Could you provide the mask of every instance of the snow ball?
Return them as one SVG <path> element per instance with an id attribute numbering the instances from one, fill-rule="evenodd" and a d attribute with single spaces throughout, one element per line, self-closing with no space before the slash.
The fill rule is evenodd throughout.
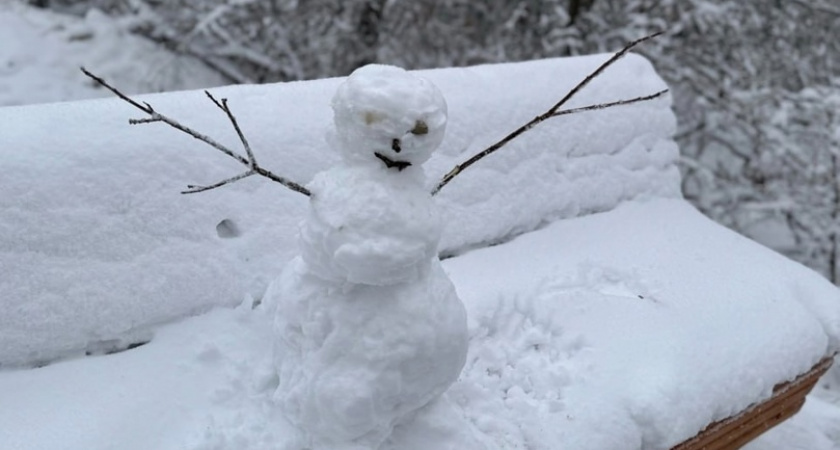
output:
<path id="1" fill-rule="evenodd" d="M 346 161 L 375 161 L 378 154 L 393 161 L 422 164 L 441 143 L 445 132 L 447 117 L 447 106 L 442 94 L 435 85 L 398 67 L 379 65 L 367 65 L 354 71 L 338 89 L 332 101 L 339 151 Z"/>
<path id="2" fill-rule="evenodd" d="M 312 192 L 310 215 L 301 227 L 300 253 L 311 271 L 326 280 L 382 286 L 415 281 L 425 275 L 431 260 L 437 258 L 438 245 L 443 225 L 433 200 L 415 173 L 390 171 L 382 167 L 363 166 L 339 167 L 318 174 L 308 186 Z"/>

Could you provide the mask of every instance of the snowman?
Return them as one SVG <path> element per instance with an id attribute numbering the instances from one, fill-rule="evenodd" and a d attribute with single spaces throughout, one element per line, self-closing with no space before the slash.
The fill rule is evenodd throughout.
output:
<path id="1" fill-rule="evenodd" d="M 439 90 L 429 82 L 394 66 L 370 65 L 354 71 L 338 89 L 332 101 L 335 130 L 331 140 L 341 157 L 339 165 L 319 174 L 309 184 L 312 205 L 299 233 L 300 255 L 291 261 L 267 293 L 267 302 L 275 306 L 275 363 L 280 379 L 274 398 L 288 420 L 300 431 L 294 446 L 299 449 L 328 450 L 380 449 L 396 427 L 412 419 L 419 410 L 430 405 L 456 380 L 465 363 L 468 336 L 465 310 L 436 255 L 443 225 L 426 185 L 422 165 L 442 141 L 447 119 L 446 104 Z"/>

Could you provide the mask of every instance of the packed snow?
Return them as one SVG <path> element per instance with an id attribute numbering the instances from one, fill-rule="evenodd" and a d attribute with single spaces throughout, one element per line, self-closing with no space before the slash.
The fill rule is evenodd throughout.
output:
<path id="1" fill-rule="evenodd" d="M 162 125 L 127 126 L 125 119 L 142 115 L 116 99 L 0 109 L 0 369 L 0 441 L 4 450 L 299 449 L 309 443 L 380 450 L 473 449 L 667 449 L 716 421 L 770 396 L 773 385 L 801 374 L 824 356 L 840 350 L 840 293 L 817 274 L 709 221 L 680 199 L 673 118 L 667 99 L 552 120 L 457 177 L 426 207 L 410 191 L 421 186 L 425 194 L 447 170 L 551 106 L 566 90 L 606 58 L 598 56 L 420 72 L 443 92 L 449 115 L 442 146 L 425 165 L 426 183 L 418 169 L 426 150 L 408 158 L 419 119 L 397 123 L 410 143 L 375 147 L 389 160 L 413 163 L 401 171 L 365 163 L 342 144 L 383 138 L 375 134 L 331 133 L 330 99 L 344 79 L 212 89 L 215 95 L 228 98 L 262 165 L 313 188 L 312 208 L 307 198 L 266 180 L 248 179 L 204 194 L 180 196 L 186 183 L 209 184 L 244 170 L 234 161 Z M 460 376 L 442 396 L 381 418 L 384 426 L 371 441 L 323 442 L 307 418 L 289 412 L 283 370 L 298 370 L 274 344 L 290 322 L 316 318 L 320 300 L 398 299 L 385 307 L 328 306 L 320 309 L 336 319 L 361 319 L 331 348 L 343 350 L 419 336 L 413 318 L 398 330 L 384 318 L 417 305 L 410 300 L 438 297 L 455 301 L 452 285 L 466 307 L 469 347 Z M 438 224 L 413 222 L 402 201 L 426 211 L 440 210 L 442 266 L 426 242 L 415 246 L 430 269 L 407 271 L 423 280 L 408 292 L 386 293 L 407 280 L 402 274 L 353 263 L 370 250 L 337 252 L 342 246 L 308 247 L 337 232 L 334 212 L 355 210 L 411 225 L 403 236 L 437 239 Z M 798 415 L 749 444 L 750 450 L 840 450 L 840 397 L 828 377 Z M 571 107 L 647 94 L 664 87 L 646 60 L 630 55 L 580 93 Z M 157 109 L 236 148 L 238 141 L 225 117 L 197 91 L 141 97 Z M 363 390 L 371 386 L 352 352 L 346 361 L 319 358 L 352 379 L 333 385 Z M 354 203 L 340 187 L 361 186 L 383 204 Z M 362 121 L 384 128 L 395 124 L 363 109 Z M 355 221 L 366 238 L 381 230 L 374 221 Z M 411 375 L 405 365 L 378 373 L 420 377 L 428 363 Z M 433 118 L 422 118 L 430 139 L 443 130 Z M 318 281 L 309 284 L 307 260 L 321 264 Z M 353 91 L 348 104 L 333 102 L 336 112 L 363 104 Z M 0 20 L 20 26 L 8 6 L 0 4 Z M 378 281 L 367 289 L 346 289 L 348 274 L 356 282 Z M 463 363 L 457 344 L 442 369 Z M 31 72 L 21 69 L 0 75 L 15 81 Z M 381 345 L 395 357 L 413 350 Z M 283 315 L 290 305 L 316 309 Z M 331 399 L 353 399 L 354 392 L 338 392 Z M 318 193 L 336 191 L 319 207 Z M 18 36 L 37 37 L 21 25 Z M 295 238 L 303 221 L 301 247 Z M 337 170 L 360 163 L 365 169 Z M 357 339 L 356 329 L 374 339 Z M 319 435 L 340 431 L 329 425 Z"/>

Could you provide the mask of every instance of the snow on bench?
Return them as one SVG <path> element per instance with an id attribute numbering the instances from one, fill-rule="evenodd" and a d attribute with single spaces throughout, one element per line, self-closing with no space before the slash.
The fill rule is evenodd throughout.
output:
<path id="1" fill-rule="evenodd" d="M 426 450 L 433 447 L 479 450 L 533 449 L 618 450 L 668 449 L 690 438 L 710 424 L 732 416 L 771 396 L 777 383 L 793 379 L 840 345 L 840 315 L 837 290 L 815 273 L 711 222 L 681 200 L 657 199 L 645 202 L 629 202 L 610 212 L 556 222 L 504 244 L 477 250 L 443 262 L 467 307 L 470 323 L 470 348 L 464 372 L 444 396 L 463 411 L 455 416 L 432 409 L 419 421 L 400 427 L 387 450 Z M 105 357 L 75 359 L 34 370 L 0 371 L 0 440 L 6 447 L 33 450 L 199 450 L 282 449 L 295 435 L 272 401 L 278 381 L 273 361 L 271 316 L 246 302 L 239 308 L 221 308 L 156 329 L 154 340 L 137 349 Z M 792 429 L 782 426 L 765 448 L 831 449 L 825 432 L 838 424 L 836 407 L 820 403 Z M 484 447 L 459 446 L 468 436 L 478 439 Z"/>
<path id="2" fill-rule="evenodd" d="M 466 367 L 445 396 L 459 413 L 432 408 L 397 428 L 381 450 L 464 448 L 463 442 L 481 443 L 476 450 L 530 449 L 627 450 L 671 448 L 773 396 L 781 382 L 792 381 L 840 348 L 840 296 L 836 288 L 813 272 L 709 221 L 679 197 L 673 117 L 665 100 L 550 121 L 455 179 L 438 197 L 450 220 L 442 251 L 457 255 L 442 263 L 468 309 L 470 341 Z M 34 370 L 0 371 L 0 441 L 12 448 L 105 450 L 116 445 L 126 450 L 281 448 L 294 442 L 295 431 L 284 422 L 273 399 L 277 384 L 270 316 L 250 301 L 183 318 L 215 305 L 233 305 L 249 295 L 257 297 L 295 251 L 294 236 L 307 199 L 263 180 L 250 179 L 205 194 L 180 196 L 185 183 L 211 183 L 239 172 L 238 164 L 164 127 L 125 125 L 135 112 L 121 102 L 106 100 L 60 105 L 1 109 L 0 166 L 0 360 L 5 365 L 26 365 L 79 352 L 106 350 L 166 320 L 148 345 L 104 358 L 75 359 Z M 450 135 L 428 167 L 431 180 L 552 104 L 567 88 L 604 59 L 600 56 L 425 72 L 444 92 L 450 105 Z M 330 122 L 328 101 L 340 79 L 278 85 L 214 90 L 229 100 L 263 165 L 303 183 L 334 161 L 320 138 Z M 576 105 L 648 94 L 663 86 L 645 60 L 631 56 L 586 89 Z M 196 91 L 147 97 L 159 109 L 234 146 L 237 141 L 224 117 Z M 826 435 L 798 429 L 774 448 L 816 448 Z"/>
<path id="3" fill-rule="evenodd" d="M 445 266 L 467 307 L 473 328 L 469 360 L 460 380 L 450 391 L 454 397 L 482 385 L 481 401 L 471 400 L 464 413 L 476 421 L 493 414 L 497 429 L 523 424 L 505 448 L 516 448 L 512 442 L 529 442 L 533 448 L 616 449 L 668 449 L 694 436 L 709 425 L 737 415 L 774 394 L 774 386 L 797 378 L 840 348 L 840 292 L 818 274 L 710 221 L 682 200 L 656 199 L 645 202 L 630 202 L 606 213 L 559 221 L 504 245 L 477 250 L 445 262 Z M 819 435 L 817 424 L 813 430 L 795 430 L 793 436 Z"/>
<path id="4" fill-rule="evenodd" d="M 33 364 L 86 351 L 100 351 L 143 339 L 150 326 L 221 305 L 237 304 L 248 294 L 259 299 L 267 284 L 296 252 L 295 234 L 306 207 L 306 199 L 264 179 L 250 179 L 207 193 L 186 196 L 178 194 L 188 184 L 207 184 L 238 174 L 242 167 L 226 156 L 161 124 L 129 126 L 126 119 L 139 117 L 138 112 L 117 99 L 0 109 L 0 181 L 0 308 L 0 366 Z M 440 252 L 449 255 L 507 239 L 560 218 L 608 210 L 631 198 L 680 197 L 676 147 L 671 138 L 676 123 L 667 98 L 619 108 L 558 118 L 543 124 L 459 176 L 437 196 L 448 221 Z M 444 145 L 426 166 L 431 181 L 551 106 L 570 88 L 605 59 L 604 55 L 421 72 L 440 87 L 448 102 L 450 120 Z M 331 124 L 330 99 L 341 78 L 273 85 L 228 87 L 211 90 L 218 97 L 227 97 L 262 166 L 302 183 L 336 161 L 324 137 Z M 587 87 L 568 107 L 628 98 L 653 93 L 665 86 L 645 59 L 630 54 Z M 159 110 L 236 149 L 239 143 L 226 118 L 199 91 L 143 96 Z"/>

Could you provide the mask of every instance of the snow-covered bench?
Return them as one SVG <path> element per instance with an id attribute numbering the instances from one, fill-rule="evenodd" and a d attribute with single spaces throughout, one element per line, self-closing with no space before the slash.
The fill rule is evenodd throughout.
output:
<path id="1" fill-rule="evenodd" d="M 115 99 L 1 109 L 0 165 L 0 261 L 5 313 L 0 319 L 0 366 L 48 360 L 101 342 L 124 338 L 158 324 L 219 305 L 238 304 L 247 293 L 259 299 L 268 283 L 297 251 L 295 237 L 306 207 L 306 199 L 265 180 L 250 179 L 203 195 L 179 195 L 187 184 L 208 184 L 239 172 L 239 164 L 205 145 L 160 124 L 128 126 L 127 119 L 139 117 L 137 110 Z M 608 210 L 628 199 L 647 197 L 679 198 L 676 145 L 670 140 L 676 123 L 666 99 L 598 113 L 568 116 L 530 132 L 457 178 L 438 197 L 449 221 L 440 252 L 447 255 L 503 240 L 560 218 Z M 550 60 L 521 64 L 437 70 L 422 73 L 442 88 L 448 102 L 450 120 L 444 145 L 426 166 L 429 179 L 436 180 L 454 166 L 544 110 L 604 59 L 597 56 L 566 61 Z M 212 89 L 215 96 L 228 98 L 262 165 L 303 184 L 337 160 L 324 138 L 332 123 L 330 101 L 340 78 L 265 86 L 246 86 Z M 145 97 L 161 111 L 237 149 L 238 139 L 224 116 L 199 91 Z M 594 83 L 571 106 L 648 94 L 664 87 L 647 61 L 632 55 Z"/>
<path id="2" fill-rule="evenodd" d="M 449 222 L 442 243 L 444 266 L 469 310 L 471 339 L 467 368 L 448 394 L 463 410 L 469 427 L 489 448 L 604 449 L 669 448 L 771 396 L 774 385 L 794 379 L 840 347 L 840 294 L 816 274 L 708 221 L 680 198 L 674 118 L 666 98 L 619 108 L 564 117 L 545 123 L 459 176 L 437 196 Z M 283 439 L 265 408 L 271 378 L 269 326 L 248 307 L 295 252 L 295 233 L 306 206 L 305 199 L 265 180 L 250 179 L 204 194 L 181 196 L 184 185 L 215 182 L 239 172 L 236 162 L 162 125 L 127 126 L 136 111 L 115 99 L 0 109 L 0 274 L 0 367 L 28 366 L 79 354 L 106 351 L 155 338 L 140 348 L 104 358 L 80 359 L 29 371 L 0 372 L 1 441 L 28 448 L 103 448 L 120 441 L 120 448 L 245 448 Z M 604 55 L 422 72 L 445 92 L 451 122 L 442 149 L 426 166 L 432 180 L 548 107 L 604 59 Z M 331 121 L 329 100 L 340 79 L 214 89 L 214 95 L 228 98 L 262 165 L 302 183 L 334 162 L 323 136 Z M 570 106 L 628 98 L 657 91 L 664 86 L 646 60 L 630 55 L 593 83 Z M 238 140 L 223 116 L 197 91 L 145 97 L 159 110 L 234 147 Z M 74 410 L 44 409 L 52 396 L 61 396 Z M 54 426 L 50 435 L 28 425 L 34 419 Z M 186 320 L 215 306 L 232 307 L 246 299 L 243 309 L 223 308 Z M 439 440 L 457 442 L 457 431 Z M 97 426 L 105 410 L 110 421 Z M 401 437 L 411 441 L 410 426 Z"/>

